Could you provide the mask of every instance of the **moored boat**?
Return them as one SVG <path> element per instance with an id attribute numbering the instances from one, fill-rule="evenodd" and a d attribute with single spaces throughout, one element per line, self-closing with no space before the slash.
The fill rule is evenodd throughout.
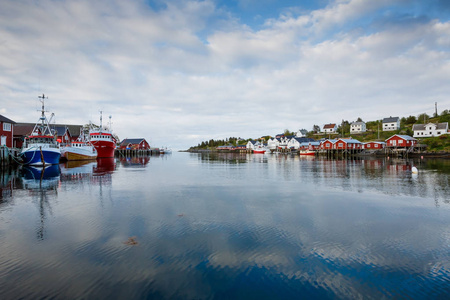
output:
<path id="1" fill-rule="evenodd" d="M 166 147 L 163 147 L 159 149 L 161 155 L 162 154 L 171 154 L 172 152 L 172 150 Z"/>
<path id="2" fill-rule="evenodd" d="M 77 140 L 64 147 L 61 148 L 61 157 L 65 158 L 65 159 L 70 161 L 75 160 L 91 160 L 97 158 L 97 151 L 93 145 L 88 141 L 86 140 L 85 135 L 83 129 L 81 129 L 80 134 Z"/>
<path id="3" fill-rule="evenodd" d="M 61 156 L 70 161 L 71 160 L 89 160 L 96 159 L 97 157 L 97 151 L 93 145 L 92 145 L 88 142 L 78 141 L 74 141 L 76 142 L 73 142 L 68 146 L 61 148 Z"/>
<path id="4" fill-rule="evenodd" d="M 306 150 L 299 150 L 299 155 L 304 156 L 313 156 L 315 155 L 315 151 L 314 150 L 310 150 L 308 149 Z"/>
<path id="5" fill-rule="evenodd" d="M 89 139 L 90 143 L 94 146 L 97 152 L 97 158 L 109 158 L 114 157 L 116 146 L 116 140 L 112 134 L 110 127 L 102 127 L 102 112 L 101 111 L 100 120 L 100 128 L 92 128 L 89 132 Z"/>
<path id="6" fill-rule="evenodd" d="M 43 166 L 47 165 L 58 164 L 61 157 L 60 146 L 55 136 L 50 128 L 48 120 L 45 115 L 44 103 L 45 95 L 39 96 L 42 104 L 41 116 L 31 132 L 31 134 L 25 137 L 24 143 L 20 154 L 23 164 L 28 165 Z"/>
<path id="7" fill-rule="evenodd" d="M 253 148 L 253 153 L 256 154 L 262 154 L 269 153 L 270 151 L 267 147 L 261 146 L 257 146 L 254 150 Z"/>

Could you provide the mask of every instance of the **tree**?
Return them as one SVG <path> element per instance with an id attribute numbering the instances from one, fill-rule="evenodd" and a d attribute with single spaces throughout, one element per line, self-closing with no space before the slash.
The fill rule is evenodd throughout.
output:
<path id="1" fill-rule="evenodd" d="M 342 137 L 343 135 L 344 137 L 345 133 L 349 133 L 350 131 L 350 124 L 348 120 L 343 120 L 341 124 L 338 126 L 337 131 L 339 133 L 340 133 Z"/>
<path id="2" fill-rule="evenodd" d="M 430 117 L 430 116 L 425 113 L 420 114 L 417 118 L 417 123 L 421 124 L 425 124 L 429 121 Z"/>
<path id="3" fill-rule="evenodd" d="M 417 120 L 415 116 L 411 116 L 411 115 L 405 119 L 405 124 L 409 125 L 414 124 L 418 121 Z"/>
<path id="4" fill-rule="evenodd" d="M 315 133 L 319 133 L 320 131 L 320 127 L 317 125 L 313 125 L 313 132 Z"/>
<path id="5" fill-rule="evenodd" d="M 358 117 L 356 122 L 363 122 L 363 120 L 359 117 Z"/>
<path id="6" fill-rule="evenodd" d="M 449 110 L 445 110 L 440 114 L 439 119 L 439 121 L 440 123 L 445 122 L 450 122 L 450 114 Z"/>
<path id="7" fill-rule="evenodd" d="M 283 134 L 286 136 L 294 135 L 287 129 L 285 129 Z"/>

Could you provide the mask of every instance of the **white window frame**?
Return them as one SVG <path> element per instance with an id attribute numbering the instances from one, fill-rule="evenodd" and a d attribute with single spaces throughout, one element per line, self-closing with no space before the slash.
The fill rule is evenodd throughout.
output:
<path id="1" fill-rule="evenodd" d="M 11 132 L 12 128 L 11 123 L 5 123 L 7 122 L 3 123 L 3 131 L 6 131 Z"/>

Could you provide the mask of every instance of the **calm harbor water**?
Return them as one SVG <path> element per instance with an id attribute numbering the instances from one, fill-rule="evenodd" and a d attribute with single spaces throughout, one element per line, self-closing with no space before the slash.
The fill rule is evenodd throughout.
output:
<path id="1" fill-rule="evenodd" d="M 450 297 L 450 160 L 414 160 L 385 159 L 331 160 L 284 155 L 208 154 L 174 153 L 172 155 L 137 158 L 101 160 L 85 164 L 71 163 L 44 169 L 22 168 L 1 173 L 0 216 L 0 299 L 312 299 L 381 299 L 386 298 L 437 299 Z M 419 167 L 419 174 L 411 174 L 411 165 Z"/>

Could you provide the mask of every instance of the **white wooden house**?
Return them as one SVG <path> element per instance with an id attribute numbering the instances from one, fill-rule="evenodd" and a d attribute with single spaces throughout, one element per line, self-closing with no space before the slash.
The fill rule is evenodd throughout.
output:
<path id="1" fill-rule="evenodd" d="M 308 132 L 306 129 L 299 129 L 296 134 L 296 137 L 306 137 L 306 136 Z"/>
<path id="2" fill-rule="evenodd" d="M 388 118 L 384 118 L 382 122 L 382 130 L 385 131 L 394 131 L 399 129 L 400 127 L 400 118 L 398 117 L 390 117 Z"/>
<path id="3" fill-rule="evenodd" d="M 430 137 L 443 135 L 448 133 L 448 122 L 444 122 L 446 123 L 438 123 L 418 124 L 414 124 L 413 127 L 413 137 Z"/>
<path id="4" fill-rule="evenodd" d="M 335 133 L 337 130 L 337 125 L 332 123 L 328 124 L 325 124 L 323 127 L 323 132 L 326 133 Z"/>
<path id="5" fill-rule="evenodd" d="M 248 141 L 246 145 L 246 149 L 249 150 L 254 150 L 255 148 L 255 147 L 260 145 L 260 142 L 258 141 L 250 140 L 252 141 Z"/>
<path id="6" fill-rule="evenodd" d="M 277 149 L 280 143 L 280 138 L 272 137 L 274 138 L 270 138 L 267 142 L 267 145 L 270 150 L 274 150 Z"/>
<path id="7" fill-rule="evenodd" d="M 287 148 L 292 149 L 298 150 L 301 147 L 302 143 L 307 143 L 314 142 L 314 139 L 310 138 L 300 137 L 294 137 L 290 139 L 287 144 Z"/>
<path id="8" fill-rule="evenodd" d="M 366 123 L 364 122 L 352 122 L 350 125 L 350 133 L 359 133 L 366 132 Z"/>

